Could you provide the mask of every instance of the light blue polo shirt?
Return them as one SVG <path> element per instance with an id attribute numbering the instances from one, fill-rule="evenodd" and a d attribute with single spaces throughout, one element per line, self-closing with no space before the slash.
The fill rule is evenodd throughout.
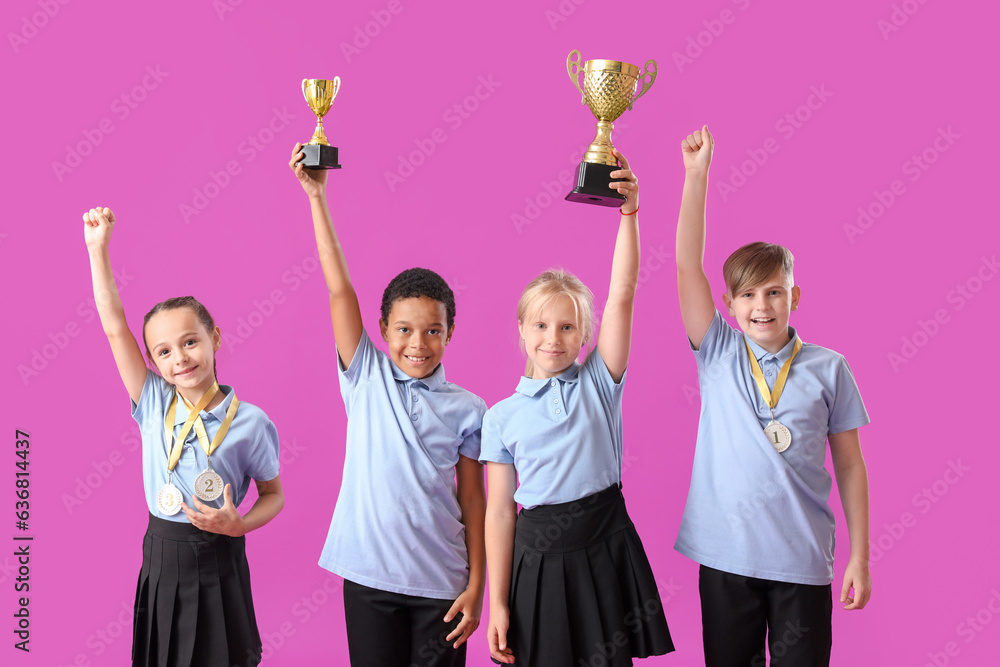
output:
<path id="1" fill-rule="evenodd" d="M 743 333 L 729 326 L 718 311 L 699 349 L 694 352 L 698 367 L 702 405 L 689 495 L 675 549 L 696 562 L 721 571 L 767 580 L 816 585 L 829 584 L 833 579 L 835 517 L 828 503 L 832 479 L 824 466 L 828 434 L 859 428 L 870 421 L 851 370 L 841 354 L 806 342 L 793 362 L 774 417 L 791 431 L 793 441 L 783 453 L 777 452 L 762 431 L 772 417 L 753 378 Z M 771 389 L 784 362 L 792 355 L 796 334 L 790 327 L 791 340 L 775 355 L 748 341 Z"/>
<path id="2" fill-rule="evenodd" d="M 279 442 L 275 426 L 261 409 L 241 399 L 235 417 L 225 438 L 211 458 L 211 467 L 230 485 L 233 504 L 239 508 L 252 480 L 268 481 L 279 475 Z M 131 402 L 133 417 L 141 429 L 143 448 L 143 474 L 145 494 L 150 513 L 161 519 L 189 523 L 183 509 L 174 515 L 163 515 L 156 507 L 156 494 L 168 480 L 168 455 L 164 423 L 166 413 L 176 389 L 157 374 L 148 369 L 138 404 Z M 193 489 L 195 478 L 206 469 L 206 456 L 192 427 L 170 481 L 181 491 L 185 503 L 194 510 Z M 219 385 L 225 399 L 212 410 L 202 411 L 201 416 L 210 442 L 224 420 L 233 395 L 232 386 Z M 174 422 L 174 438 L 178 437 L 189 412 L 183 400 L 178 400 Z M 220 509 L 224 503 L 224 495 L 214 501 L 202 503 Z"/>
<path id="3" fill-rule="evenodd" d="M 481 461 L 514 464 L 520 483 L 513 498 L 525 508 L 574 501 L 620 482 L 623 445 L 622 436 L 622 394 L 626 377 L 615 383 L 596 347 L 581 364 L 575 363 L 557 377 L 548 379 L 521 378 L 513 395 L 491 407 L 484 418 Z"/>
<path id="4" fill-rule="evenodd" d="M 465 535 L 457 493 L 455 468 L 461 455 L 478 461 L 484 401 L 470 392 L 446 380 L 442 364 L 427 378 L 415 379 L 403 373 L 364 331 L 347 370 L 338 362 L 340 385 L 348 417 L 346 448 L 342 484 L 319 565 L 355 583 L 385 591 L 437 599 L 454 599 L 467 588 L 469 571 Z"/>

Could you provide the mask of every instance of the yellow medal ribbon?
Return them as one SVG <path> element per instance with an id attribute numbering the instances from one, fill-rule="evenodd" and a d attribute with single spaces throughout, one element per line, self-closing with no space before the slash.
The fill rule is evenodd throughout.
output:
<path id="1" fill-rule="evenodd" d="M 170 452 L 168 463 L 168 470 L 172 472 L 179 459 L 183 444 L 193 425 L 200 443 L 208 458 L 220 446 L 228 431 L 235 417 L 239 402 L 234 393 L 229 407 L 223 422 L 210 444 L 207 435 L 200 413 L 210 402 L 219 390 L 219 385 L 215 382 L 198 403 L 194 406 L 181 396 L 190 411 L 175 445 L 171 446 L 173 433 L 173 423 L 176 412 L 177 396 L 176 392 L 168 410 L 165 419 L 166 442 Z"/>
<path id="2" fill-rule="evenodd" d="M 773 393 L 769 390 L 759 363 L 745 338 L 744 342 L 746 346 L 751 365 L 752 373 L 761 394 L 771 411 L 773 420 L 773 411 L 777 404 L 783 390 L 793 361 L 803 346 L 801 339 L 796 338 L 792 354 L 782 367 L 774 386 Z"/>

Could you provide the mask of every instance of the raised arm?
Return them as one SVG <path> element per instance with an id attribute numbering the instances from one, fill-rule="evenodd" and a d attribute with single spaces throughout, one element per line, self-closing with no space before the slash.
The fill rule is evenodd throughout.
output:
<path id="1" fill-rule="evenodd" d="M 327 170 L 307 170 L 295 164 L 305 156 L 301 152 L 302 144 L 296 143 L 289 165 L 309 197 L 319 257 L 328 288 L 333 331 L 341 363 L 346 367 L 350 364 L 361 338 L 363 326 L 358 300 L 350 278 L 345 257 L 335 231 L 326 196 Z"/>
<path id="2" fill-rule="evenodd" d="M 122 380 L 133 402 L 138 403 L 145 380 L 146 368 L 143 355 L 132 333 L 128 327 L 121 299 L 113 277 L 109 256 L 109 244 L 115 223 L 115 216 L 109 208 L 102 207 L 92 209 L 83 214 L 85 237 L 91 267 L 95 304 Z"/>
<path id="3" fill-rule="evenodd" d="M 612 178 L 626 178 L 625 182 L 614 182 L 609 184 L 627 197 L 621 208 L 621 219 L 614 252 L 608 300 L 602 317 L 597 347 L 605 364 L 616 383 L 620 381 L 626 369 L 630 350 L 635 293 L 637 288 L 640 258 L 639 234 L 637 217 L 638 203 L 638 188 L 637 179 L 624 156 L 614 151 L 622 169 L 610 173 Z"/>
<path id="4" fill-rule="evenodd" d="M 517 506 L 513 496 L 516 489 L 516 473 L 513 464 L 507 464 L 488 462 L 487 466 L 488 494 L 485 523 L 485 539 L 489 578 L 490 600 L 488 633 L 487 637 L 491 655 L 498 663 L 509 664 L 515 662 L 512 651 L 507 645 L 507 632 L 509 628 L 509 610 L 508 603 L 517 513 Z"/>
<path id="5" fill-rule="evenodd" d="M 695 131 L 681 142 L 682 153 L 686 173 L 678 222 L 676 242 L 676 256 L 679 298 L 682 318 L 687 335 L 693 346 L 698 349 L 713 320 L 715 308 L 710 286 L 703 264 L 704 258 L 708 174 L 714 148 L 714 139 L 705 125 L 700 131 Z"/>

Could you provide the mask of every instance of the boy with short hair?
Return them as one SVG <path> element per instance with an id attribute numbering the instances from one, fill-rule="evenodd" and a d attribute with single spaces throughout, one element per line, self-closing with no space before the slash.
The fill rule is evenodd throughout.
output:
<path id="1" fill-rule="evenodd" d="M 683 323 L 698 364 L 702 406 L 689 496 L 675 548 L 701 565 L 699 584 L 707 667 L 765 665 L 765 635 L 773 666 L 829 665 L 831 647 L 832 581 L 835 519 L 828 503 L 832 480 L 824 467 L 827 439 L 849 530 L 851 549 L 840 598 L 847 610 L 862 609 L 870 597 L 868 478 L 857 429 L 870 422 L 850 369 L 841 354 L 802 341 L 789 323 L 790 312 L 799 307 L 800 288 L 794 285 L 791 253 L 781 246 L 754 242 L 735 251 L 723 266 L 727 290 L 722 299 L 740 330 L 727 324 L 715 307 L 703 265 L 706 192 L 714 141 L 706 126 L 681 141 L 686 175 L 677 231 L 678 286 Z"/>

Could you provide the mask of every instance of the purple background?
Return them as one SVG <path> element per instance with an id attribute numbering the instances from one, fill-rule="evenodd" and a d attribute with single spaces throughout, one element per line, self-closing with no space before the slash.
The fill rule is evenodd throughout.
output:
<path id="1" fill-rule="evenodd" d="M 345 168 L 330 175 L 330 201 L 370 331 L 375 326 L 381 289 L 396 272 L 415 264 L 434 268 L 450 281 L 458 296 L 457 331 L 447 356 L 448 377 L 494 403 L 512 392 L 522 365 L 516 344 L 515 304 L 526 281 L 550 265 L 566 266 L 606 299 L 616 212 L 562 202 L 570 171 L 593 134 L 594 120 L 567 79 L 565 55 L 660 63 L 655 86 L 617 124 L 614 141 L 640 174 L 643 262 L 627 400 L 625 494 L 658 578 L 678 652 L 640 664 L 697 666 L 702 659 L 696 565 L 672 550 L 688 486 L 698 414 L 697 379 L 678 313 L 672 253 L 683 171 L 678 145 L 683 136 L 707 121 L 718 139 L 710 196 L 707 270 L 720 294 L 722 260 L 740 244 L 760 239 L 785 243 L 795 252 L 802 302 L 792 321 L 805 339 L 847 355 L 874 422 L 860 431 L 871 478 L 874 598 L 863 612 L 834 611 L 834 665 L 985 665 L 999 652 L 1000 580 L 994 469 L 1000 459 L 993 423 L 997 354 L 971 348 L 996 322 L 998 237 L 991 198 L 996 172 L 996 8 L 985 3 L 802 2 L 608 3 L 579 0 L 492 3 L 204 1 L 167 4 L 12 0 L 0 9 L 5 99 L 4 217 L 0 223 L 0 262 L 5 290 L 3 393 L 4 470 L 0 480 L 0 606 L 4 665 L 121 665 L 130 653 L 129 620 L 145 519 L 135 424 L 90 299 L 92 295 L 80 215 L 91 206 L 110 205 L 120 219 L 111 254 L 133 331 L 155 301 L 192 292 L 207 304 L 224 331 L 219 377 L 269 414 L 281 434 L 286 509 L 272 524 L 248 538 L 257 612 L 269 665 L 347 664 L 340 581 L 316 565 L 340 482 L 345 426 L 323 278 L 317 268 L 308 202 L 286 165 L 293 143 L 309 139 L 315 122 L 298 89 L 302 77 L 344 79 L 325 126 Z M 31 654 L 14 650 L 14 429 L 31 432 Z M 486 606 L 467 664 L 487 665 Z M 846 526 L 834 491 L 839 527 L 836 593 L 849 552 Z"/>

